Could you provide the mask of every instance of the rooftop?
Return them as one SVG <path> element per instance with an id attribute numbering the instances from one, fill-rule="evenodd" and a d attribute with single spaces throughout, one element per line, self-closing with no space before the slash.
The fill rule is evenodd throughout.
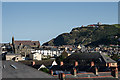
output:
<path id="1" fill-rule="evenodd" d="M 41 71 L 39 71 L 33 68 L 23 64 L 19 62 L 9 61 L 2 61 L 2 66 L 5 68 L 2 68 L 2 78 L 55 78 L 50 75 Z"/>
<path id="2" fill-rule="evenodd" d="M 94 63 L 100 63 L 98 64 L 103 63 L 110 63 L 108 62 L 116 63 L 116 61 L 115 61 L 101 53 L 97 52 L 94 52 L 90 53 L 74 53 L 68 57 L 63 61 L 66 63 L 73 63 L 73 61 L 78 61 L 80 63 L 86 63 L 84 62 L 89 63 L 92 61 L 96 62 Z"/>
<path id="3" fill-rule="evenodd" d="M 27 40 L 15 40 L 14 43 L 15 41 L 15 45 L 21 45 L 19 44 L 28 45 L 39 45 L 40 47 L 40 45 L 39 41 L 35 41 Z"/>
<path id="4" fill-rule="evenodd" d="M 114 78 L 111 74 L 111 72 L 99 72 L 99 75 L 97 77 L 94 73 L 90 72 L 86 72 L 88 73 L 80 73 L 75 76 L 70 74 L 65 74 L 65 79 L 68 80 L 120 80 L 118 78 Z M 58 75 L 53 75 L 56 77 L 58 77 Z"/>
<path id="5" fill-rule="evenodd" d="M 115 63 L 117 62 L 112 59 L 100 53 L 100 54 L 106 63 L 111 63 L 109 62 Z"/>

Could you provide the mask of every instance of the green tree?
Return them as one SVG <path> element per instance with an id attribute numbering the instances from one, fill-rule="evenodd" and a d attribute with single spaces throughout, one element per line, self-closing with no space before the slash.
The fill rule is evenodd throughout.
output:
<path id="1" fill-rule="evenodd" d="M 49 73 L 49 69 L 45 68 L 41 68 L 40 70 L 44 72 Z"/>

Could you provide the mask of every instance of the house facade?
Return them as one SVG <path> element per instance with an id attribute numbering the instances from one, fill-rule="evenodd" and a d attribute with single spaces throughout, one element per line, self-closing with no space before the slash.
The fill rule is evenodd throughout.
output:
<path id="1" fill-rule="evenodd" d="M 6 53 L 6 60 L 12 60 L 19 61 L 23 60 L 22 56 L 19 54 L 8 53 L 7 55 Z"/>
<path id="2" fill-rule="evenodd" d="M 36 52 L 42 54 L 44 56 L 50 56 L 51 57 L 60 56 L 63 51 L 58 50 L 54 50 L 48 49 L 50 50 L 40 49 L 36 49 L 31 51 L 32 53 Z"/>
<path id="3" fill-rule="evenodd" d="M 35 53 L 32 53 L 29 55 L 30 59 L 35 60 L 42 60 L 41 55 L 42 54 L 38 53 L 34 52 Z"/>

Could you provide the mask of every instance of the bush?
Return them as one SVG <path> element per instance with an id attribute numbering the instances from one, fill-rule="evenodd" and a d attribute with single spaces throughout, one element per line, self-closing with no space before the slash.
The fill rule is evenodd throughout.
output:
<path id="1" fill-rule="evenodd" d="M 45 68 L 41 68 L 40 70 L 44 72 L 49 73 L 49 69 Z"/>

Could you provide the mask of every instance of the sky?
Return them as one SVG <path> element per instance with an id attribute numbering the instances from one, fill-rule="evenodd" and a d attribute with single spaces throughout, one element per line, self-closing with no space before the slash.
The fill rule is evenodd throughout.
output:
<path id="1" fill-rule="evenodd" d="M 118 22 L 118 3 L 116 2 L 3 2 L 2 5 L 2 42 L 11 42 L 12 36 L 16 37 L 15 38 L 15 40 L 39 40 L 41 44 L 42 44 L 58 36 L 59 34 L 64 33 L 69 33 L 72 29 L 73 28 L 83 25 L 87 25 L 92 24 L 99 22 L 109 24 L 117 24 Z"/>
<path id="2" fill-rule="evenodd" d="M 3 2 L 118 2 L 120 0 L 0 0 Z"/>

